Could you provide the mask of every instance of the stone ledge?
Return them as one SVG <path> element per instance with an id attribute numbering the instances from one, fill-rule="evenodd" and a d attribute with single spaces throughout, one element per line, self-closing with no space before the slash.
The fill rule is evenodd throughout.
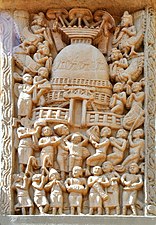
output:
<path id="1" fill-rule="evenodd" d="M 78 224 L 85 225 L 141 225 L 145 224 L 152 225 L 156 225 L 156 217 L 148 217 L 138 216 L 134 217 L 130 216 L 122 217 L 124 216 L 91 216 L 87 215 L 81 216 L 53 216 L 49 215 L 47 216 L 0 216 L 0 225 L 80 225 Z"/>

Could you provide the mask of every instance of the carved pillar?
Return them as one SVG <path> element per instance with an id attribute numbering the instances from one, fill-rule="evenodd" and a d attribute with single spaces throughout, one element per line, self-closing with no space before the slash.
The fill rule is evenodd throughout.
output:
<path id="1" fill-rule="evenodd" d="M 1 82 L 2 87 L 1 102 L 2 106 L 1 109 L 2 113 L 1 118 L 2 116 L 1 130 L 2 134 L 1 145 L 1 166 L 2 170 L 1 175 L 2 184 L 1 193 L 1 198 L 0 196 L 1 201 L 0 206 L 1 204 L 1 214 L 11 214 L 12 210 L 12 203 L 13 205 L 11 190 L 11 176 L 13 167 L 12 163 L 13 159 L 12 158 L 14 154 L 13 155 L 12 148 L 12 124 L 13 112 L 13 108 L 12 87 L 13 89 L 12 80 L 12 50 L 13 36 L 12 38 L 13 31 L 12 33 L 13 21 L 10 13 L 9 11 L 7 12 L 1 12 L 0 15 L 0 42 L 1 50 L 0 48 L 1 60 Z"/>
<path id="2" fill-rule="evenodd" d="M 145 138 L 146 142 L 145 149 L 145 202 L 146 204 L 145 215 L 148 215 L 150 213 L 154 214 L 155 209 L 156 205 L 156 166 L 155 143 L 155 113 L 156 91 L 156 75 L 155 71 L 156 65 L 155 59 L 156 55 L 156 43 L 155 39 L 156 35 L 156 15 L 154 10 L 150 8 L 146 8 L 146 27 L 144 43 L 145 51 L 145 62 L 144 71 L 146 82 L 146 87 L 145 91 L 146 95 L 145 107 L 146 111 L 145 130 Z"/>

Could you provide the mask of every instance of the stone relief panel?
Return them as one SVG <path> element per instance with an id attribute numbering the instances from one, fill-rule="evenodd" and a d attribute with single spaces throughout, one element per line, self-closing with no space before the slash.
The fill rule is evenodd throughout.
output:
<path id="1" fill-rule="evenodd" d="M 93 13 L 88 9 L 74 8 L 70 10 L 62 9 L 50 9 L 43 13 L 30 14 L 24 11 L 14 11 L 14 18 L 16 29 L 16 35 L 17 39 L 13 51 L 14 68 L 13 75 L 14 112 L 13 125 L 14 165 L 12 179 L 11 192 L 14 197 L 13 206 L 14 214 L 21 215 L 32 215 L 45 214 L 60 215 L 64 214 L 79 215 L 145 215 L 146 210 L 145 181 L 145 165 L 146 145 L 144 124 L 147 116 L 145 108 L 145 93 L 146 83 L 144 60 L 146 56 L 144 52 L 146 32 L 145 20 L 147 16 L 144 11 L 137 12 L 132 15 L 125 11 L 118 25 L 111 14 L 103 10 L 98 10 Z"/>

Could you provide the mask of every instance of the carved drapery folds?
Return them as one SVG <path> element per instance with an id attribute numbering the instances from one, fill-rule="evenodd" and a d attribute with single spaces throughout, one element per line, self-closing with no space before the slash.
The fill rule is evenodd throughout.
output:
<path id="1" fill-rule="evenodd" d="M 147 116 L 149 103 L 144 100 L 149 98 L 144 94 L 149 84 L 145 79 L 148 73 L 149 64 L 147 65 L 146 58 L 150 64 L 150 57 L 144 51 L 150 44 L 146 32 L 145 22 L 150 20 L 145 11 L 136 12 L 132 15 L 126 10 L 117 25 L 112 15 L 103 10 L 98 10 L 93 13 L 88 9 L 74 8 L 68 11 L 64 9 L 50 9 L 45 13 L 41 12 L 31 15 L 26 12 L 15 11 L 14 16 L 16 27 L 16 35 L 20 40 L 13 49 L 14 69 L 13 75 L 14 111 L 13 125 L 14 139 L 14 164 L 11 189 L 14 196 L 13 208 L 15 214 L 31 215 L 44 214 L 66 214 L 79 215 L 83 214 L 114 215 L 145 215 L 146 204 L 153 205 L 150 200 L 146 199 L 143 189 L 144 185 L 148 186 L 144 172 L 151 166 L 146 164 L 146 154 L 150 151 L 147 142 L 149 137 L 144 129 L 145 122 L 149 124 Z"/>

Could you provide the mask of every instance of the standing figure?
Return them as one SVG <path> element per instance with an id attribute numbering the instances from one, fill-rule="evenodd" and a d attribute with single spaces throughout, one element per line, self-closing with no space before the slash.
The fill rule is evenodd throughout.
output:
<path id="1" fill-rule="evenodd" d="M 46 193 L 44 188 L 46 183 L 47 183 L 48 179 L 48 176 L 44 176 L 43 174 L 35 174 L 34 176 L 33 174 L 32 181 L 32 186 L 34 190 L 34 201 L 39 210 L 40 215 L 41 214 L 46 214 L 44 213 L 48 212 L 49 208 L 49 203 L 46 197 Z"/>
<path id="2" fill-rule="evenodd" d="M 49 81 L 48 82 L 48 77 L 49 73 L 47 68 L 43 67 L 41 67 L 38 71 L 38 76 L 36 76 L 34 77 L 33 82 L 35 86 L 33 93 L 33 103 L 37 104 L 38 103 L 43 106 L 45 103 L 45 99 L 43 95 L 48 92 L 51 88 L 51 85 Z"/>
<path id="3" fill-rule="evenodd" d="M 102 139 L 98 140 L 100 138 L 96 138 L 92 132 L 92 128 L 90 128 L 87 132 L 89 136 L 89 139 L 92 144 L 95 148 L 96 150 L 95 154 L 94 154 L 87 158 L 86 163 L 88 167 L 93 166 L 101 166 L 102 164 L 106 159 L 107 152 L 109 145 L 110 147 L 110 142 L 109 138 L 111 134 L 111 129 L 107 127 L 105 127 L 101 129 L 101 134 L 100 132 L 101 138 Z"/>
<path id="4" fill-rule="evenodd" d="M 126 149 L 127 145 L 127 137 L 128 133 L 127 131 L 123 129 L 119 129 L 116 135 L 116 139 L 115 137 L 110 137 L 111 146 L 113 146 L 113 152 L 111 154 L 107 155 L 107 160 L 111 162 L 113 165 L 114 166 L 122 162 L 124 157 L 124 153 Z"/>
<path id="5" fill-rule="evenodd" d="M 18 152 L 18 156 L 20 168 L 20 172 L 24 172 L 25 170 L 25 168 L 28 163 L 29 158 L 34 155 L 33 150 L 36 150 L 36 141 L 35 134 L 36 136 L 39 132 L 39 126 L 34 129 L 30 128 L 28 125 L 24 124 L 27 127 L 19 127 L 17 130 L 17 134 L 19 139 Z"/>
<path id="6" fill-rule="evenodd" d="M 114 169 L 112 163 L 108 161 L 107 161 L 102 164 L 102 168 L 105 176 L 108 180 L 108 184 L 106 190 L 108 197 L 104 203 L 105 212 L 108 216 L 110 214 L 110 210 L 114 208 L 115 208 L 117 216 L 118 215 L 120 214 L 120 210 L 119 193 L 119 185 L 120 177 L 118 173 L 114 171 Z"/>
<path id="7" fill-rule="evenodd" d="M 46 126 L 42 128 L 42 132 L 41 134 L 42 136 L 39 141 L 38 144 L 39 147 L 42 148 L 40 155 L 40 158 L 42 167 L 54 167 L 54 163 L 55 157 L 56 146 L 60 143 L 60 139 L 53 135 L 53 131 L 52 130 L 49 126 Z"/>
<path id="8" fill-rule="evenodd" d="M 48 182 L 45 186 L 45 190 L 48 191 L 50 190 L 50 206 L 52 209 L 52 214 L 55 215 L 57 214 L 57 208 L 58 210 L 58 214 L 60 214 L 60 216 L 63 212 L 63 190 L 65 193 L 66 189 L 63 183 L 60 179 L 60 175 L 59 174 L 56 170 L 52 168 L 49 173 L 49 184 Z"/>
<path id="9" fill-rule="evenodd" d="M 64 140 L 61 138 L 61 140 L 57 147 L 57 161 L 59 165 L 61 173 L 61 177 L 64 181 L 66 177 L 66 175 L 69 171 L 68 170 L 68 164 L 69 166 L 68 157 L 69 153 L 68 148 L 65 144 Z M 63 124 L 59 124 L 54 126 L 54 131 L 59 137 L 64 137 L 69 134 L 69 130 L 67 126 Z"/>
<path id="10" fill-rule="evenodd" d="M 144 159 L 144 148 L 145 142 L 143 138 L 144 134 L 143 129 L 136 129 L 131 135 L 131 131 L 129 134 L 128 138 L 130 146 L 130 149 L 129 154 L 125 160 L 123 161 L 122 165 L 127 167 L 130 163 L 135 162 L 133 163 L 137 163 L 142 159 Z"/>
<path id="11" fill-rule="evenodd" d="M 74 167 L 72 171 L 72 176 L 74 177 L 67 178 L 66 182 L 65 180 L 65 185 L 67 190 L 70 194 L 69 195 L 69 202 L 71 210 L 71 214 L 74 215 L 76 210 L 78 215 L 82 214 L 82 209 L 83 195 L 86 195 L 88 190 L 88 188 L 87 184 L 86 179 L 82 177 L 83 175 L 83 170 L 82 168 L 78 166 L 74 166 Z"/>
<path id="12" fill-rule="evenodd" d="M 111 112 L 116 114 L 123 115 L 125 106 L 126 104 L 126 92 L 122 91 L 124 90 L 124 84 L 119 82 L 115 84 L 113 88 L 113 92 L 115 92 L 112 96 L 110 100 L 110 104 Z"/>
<path id="13" fill-rule="evenodd" d="M 30 182 L 31 184 L 31 178 L 27 177 L 27 175 L 22 173 L 20 174 L 16 174 L 12 177 L 14 177 L 14 182 L 12 186 L 12 189 L 17 191 L 17 198 L 18 202 L 15 206 L 15 211 L 21 210 L 22 211 L 22 215 L 27 215 L 25 214 L 33 215 L 34 207 L 34 205 L 30 197 L 29 192 Z"/>
<path id="14" fill-rule="evenodd" d="M 103 201 L 107 201 L 105 200 L 109 197 L 108 196 L 104 190 L 105 186 L 106 188 L 108 184 L 109 186 L 109 182 L 108 179 L 103 175 L 102 177 L 102 170 L 100 166 L 97 166 L 93 167 L 93 172 L 92 170 L 93 176 L 89 176 L 88 181 L 88 187 L 90 187 L 89 198 L 89 215 L 92 215 L 97 208 L 97 214 L 100 215 L 102 214 L 102 205 Z"/>
<path id="15" fill-rule="evenodd" d="M 19 120 L 20 118 L 25 116 L 29 118 L 31 118 L 32 108 L 33 105 L 32 100 L 32 94 L 35 86 L 31 84 L 33 83 L 33 81 L 32 76 L 29 74 L 25 74 L 23 77 L 23 84 L 19 84 L 18 87 L 18 92 L 19 94 L 17 103 L 18 111 L 18 116 Z"/>
<path id="16" fill-rule="evenodd" d="M 78 132 L 76 133 L 74 133 L 67 136 L 64 140 L 68 148 L 69 152 L 69 176 L 71 176 L 73 168 L 76 166 L 82 167 L 83 165 L 83 160 L 87 158 L 90 154 L 90 153 L 87 148 L 83 147 L 87 145 L 88 141 L 88 139 L 82 134 Z"/>
<path id="17" fill-rule="evenodd" d="M 124 186 L 123 191 L 123 208 L 122 213 L 123 215 L 127 215 L 127 208 L 131 208 L 133 215 L 137 215 L 136 206 L 137 200 L 137 196 L 138 192 L 141 188 L 143 186 L 143 182 L 142 175 L 136 173 L 140 172 L 139 171 L 139 166 L 135 163 L 131 163 L 129 167 L 129 173 L 126 173 L 122 175 L 121 180 L 122 185 Z"/>

